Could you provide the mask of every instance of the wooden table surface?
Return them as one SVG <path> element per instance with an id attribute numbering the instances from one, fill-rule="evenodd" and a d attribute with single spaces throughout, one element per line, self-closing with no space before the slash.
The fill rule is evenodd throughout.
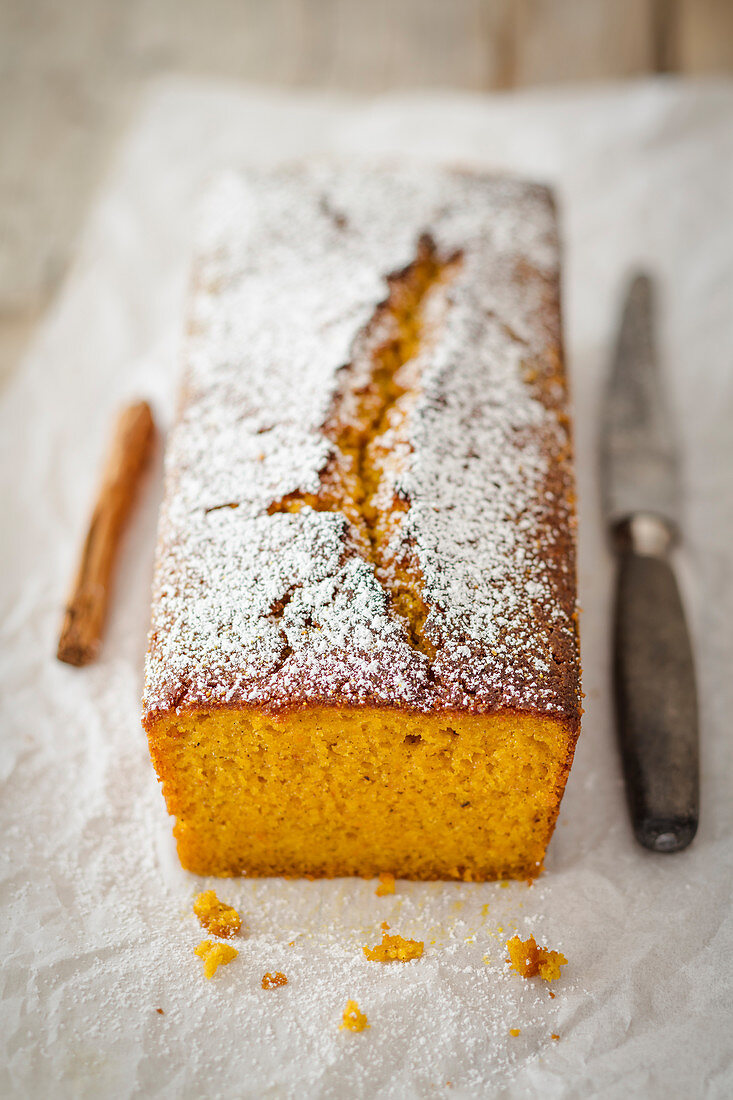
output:
<path id="1" fill-rule="evenodd" d="M 733 72 L 733 0 L 119 0 L 0 0 L 0 287 L 0 385 L 6 379 L 64 273 L 85 209 L 144 82 L 152 76 L 172 72 L 226 77 L 279 86 L 339 89 L 370 93 L 396 88 L 433 87 L 487 90 L 565 81 L 601 80 L 668 71 L 690 74 Z"/>

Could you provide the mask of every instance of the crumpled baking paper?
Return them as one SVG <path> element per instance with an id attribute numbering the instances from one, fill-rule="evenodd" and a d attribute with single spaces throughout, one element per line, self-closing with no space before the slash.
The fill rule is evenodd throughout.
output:
<path id="1" fill-rule="evenodd" d="M 725 1097 L 733 1091 L 731 1004 L 733 823 L 731 791 L 733 492 L 733 85 L 657 82 L 486 98 L 452 94 L 392 95 L 365 102 L 170 80 L 151 87 L 82 236 L 73 270 L 0 403 L 3 490 L 0 889 L 3 901 L 0 1030 L 0 1094 L 10 1097 L 583 1097 Z M 60 615 L 114 410 L 133 394 L 151 397 L 162 426 L 171 423 L 194 206 L 203 180 L 219 167 L 314 154 L 469 163 L 552 181 L 558 187 L 565 242 L 565 330 L 575 403 L 581 526 L 580 574 L 586 715 L 575 762 L 544 876 L 529 889 L 526 884 L 397 884 L 395 896 L 376 898 L 374 881 L 203 881 L 181 871 L 138 721 L 160 470 L 159 454 L 127 536 L 102 658 L 87 669 L 66 668 L 53 658 Z M 610 712 L 608 635 L 612 570 L 598 506 L 596 447 L 602 385 L 625 275 L 636 265 L 648 266 L 660 279 L 662 356 L 685 462 L 684 536 L 678 558 L 697 656 L 702 722 L 702 822 L 696 843 L 684 854 L 656 857 L 635 846 L 627 819 Z M 194 893 L 211 885 L 243 914 L 248 931 L 236 940 L 240 956 L 208 983 L 192 950 L 204 936 L 190 910 Z M 570 961 L 553 989 L 506 972 L 504 942 L 517 929 L 565 952 Z M 422 960 L 385 966 L 365 961 L 361 946 L 380 940 L 380 923 L 426 942 Z M 348 998 L 358 1001 L 371 1026 L 359 1035 L 338 1029 Z M 266 971 L 284 971 L 289 985 L 263 992 L 260 979 Z"/>

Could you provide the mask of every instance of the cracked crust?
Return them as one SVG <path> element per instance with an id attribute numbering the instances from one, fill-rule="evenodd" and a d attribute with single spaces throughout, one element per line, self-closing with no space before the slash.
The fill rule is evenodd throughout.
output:
<path id="1" fill-rule="evenodd" d="M 171 710 L 385 706 L 429 713 L 452 710 L 472 714 L 512 711 L 561 718 L 577 731 L 580 707 L 574 559 L 574 505 L 570 430 L 560 343 L 557 240 L 552 199 L 543 187 L 461 173 L 302 168 L 256 177 L 227 177 L 213 193 L 197 273 L 187 350 L 187 379 L 179 418 L 169 443 L 146 676 L 144 724 Z"/>

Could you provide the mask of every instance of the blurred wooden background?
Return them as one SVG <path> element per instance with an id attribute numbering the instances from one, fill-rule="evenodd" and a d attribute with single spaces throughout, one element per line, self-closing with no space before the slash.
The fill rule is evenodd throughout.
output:
<path id="1" fill-rule="evenodd" d="M 663 72 L 691 75 L 733 73 L 733 0 L 0 0 L 0 281 L 0 382 L 22 349 L 35 322 L 59 282 L 90 197 L 145 79 L 172 72 L 224 77 L 288 87 L 312 87 L 371 93 L 397 88 L 446 87 L 480 91 L 568 81 L 605 80 Z"/>

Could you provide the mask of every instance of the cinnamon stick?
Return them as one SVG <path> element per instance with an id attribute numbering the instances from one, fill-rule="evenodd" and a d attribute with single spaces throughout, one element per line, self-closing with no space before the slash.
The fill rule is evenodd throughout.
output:
<path id="1" fill-rule="evenodd" d="M 150 455 L 155 433 L 155 428 L 150 407 L 146 402 L 139 402 L 124 409 L 118 416 L 104 467 L 99 489 L 61 629 L 57 653 L 58 660 L 77 666 L 83 666 L 94 660 L 99 650 L 110 594 L 110 581 L 122 533 L 134 499 L 137 486 Z"/>

